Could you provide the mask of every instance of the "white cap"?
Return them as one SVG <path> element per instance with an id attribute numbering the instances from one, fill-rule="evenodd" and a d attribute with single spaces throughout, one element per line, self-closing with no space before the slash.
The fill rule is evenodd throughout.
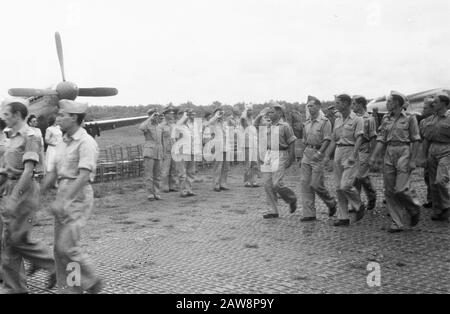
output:
<path id="1" fill-rule="evenodd" d="M 67 113 L 76 114 L 81 114 L 86 113 L 86 112 L 88 108 L 88 103 L 75 102 L 75 101 L 63 99 L 59 101 L 59 106 L 61 111 L 63 111 Z"/>

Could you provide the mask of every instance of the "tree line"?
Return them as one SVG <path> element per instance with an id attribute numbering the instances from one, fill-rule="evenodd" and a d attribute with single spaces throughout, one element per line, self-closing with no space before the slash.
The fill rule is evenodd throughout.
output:
<path id="1" fill-rule="evenodd" d="M 161 109 L 168 105 L 150 104 L 148 105 L 143 105 L 127 106 L 123 105 L 107 106 L 90 106 L 87 113 L 87 121 L 110 119 L 133 117 L 146 115 L 146 112 L 151 108 L 157 108 Z M 218 101 L 216 101 L 206 106 L 198 106 L 191 102 L 186 102 L 179 105 L 178 108 L 187 108 L 192 109 L 196 112 L 198 116 L 204 116 L 212 112 L 219 106 L 224 106 L 225 110 L 240 112 L 244 110 L 246 104 L 242 102 L 231 105 L 225 105 Z M 305 103 L 294 102 L 278 101 L 278 102 L 286 107 L 286 114 L 288 115 L 293 111 L 298 111 L 304 118 L 306 105 Z M 267 102 L 265 103 L 257 104 L 253 104 L 254 110 L 258 114 L 263 108 L 267 107 L 271 103 Z M 329 101 L 322 102 L 322 106 L 324 111 L 333 103 Z"/>

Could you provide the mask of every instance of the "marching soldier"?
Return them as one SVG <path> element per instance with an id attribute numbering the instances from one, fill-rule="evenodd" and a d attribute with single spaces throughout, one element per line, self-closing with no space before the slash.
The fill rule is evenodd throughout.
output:
<path id="1" fill-rule="evenodd" d="M 213 113 L 213 117 L 206 123 L 206 127 L 209 127 L 212 136 L 217 143 L 216 148 L 221 149 L 221 152 L 215 152 L 215 156 L 220 158 L 215 158 L 213 165 L 214 187 L 214 191 L 218 192 L 230 190 L 227 185 L 227 180 L 229 172 L 230 166 L 230 162 L 227 153 L 231 149 L 235 149 L 227 146 L 229 140 L 226 135 L 228 130 L 224 117 L 225 113 L 222 107 L 217 107 Z"/>
<path id="2" fill-rule="evenodd" d="M 328 159 L 335 150 L 334 163 L 334 168 L 337 196 L 339 205 L 338 208 L 338 220 L 334 222 L 334 226 L 350 226 L 349 206 L 351 212 L 356 212 L 356 221 L 361 220 L 365 213 L 365 206 L 361 203 L 361 199 L 359 194 L 354 187 L 354 183 L 357 177 L 359 169 L 359 152 L 363 139 L 364 132 L 363 125 L 363 119 L 351 111 L 351 104 L 352 100 L 350 96 L 346 94 L 342 94 L 335 97 L 336 107 L 341 115 L 335 122 L 332 137 L 333 141 L 330 149 Z"/>
<path id="3" fill-rule="evenodd" d="M 422 151 L 423 153 L 427 149 L 425 146 L 426 141 L 425 137 L 425 133 L 427 132 L 426 128 L 430 128 L 431 124 L 426 125 L 427 118 L 431 116 L 434 112 L 433 111 L 433 105 L 434 101 L 433 97 L 428 97 L 424 99 L 424 105 L 422 113 L 422 119 L 419 124 L 420 133 L 423 140 Z M 431 187 L 429 176 L 429 170 L 428 163 L 429 162 L 425 161 L 424 166 L 424 180 L 427 187 L 427 201 L 422 206 L 425 208 L 432 208 Z"/>
<path id="4" fill-rule="evenodd" d="M 194 123 L 195 115 L 194 111 L 190 109 L 180 110 L 182 114 L 181 118 L 177 123 L 177 127 L 180 128 L 179 132 L 182 137 L 186 137 L 190 142 L 190 146 L 188 147 L 188 151 L 181 151 L 181 161 L 179 161 L 180 179 L 181 197 L 185 198 L 188 197 L 197 196 L 192 190 L 192 185 L 194 181 L 195 177 L 195 160 Z"/>
<path id="5" fill-rule="evenodd" d="M 410 178 L 412 172 L 416 167 L 415 163 L 420 139 L 420 135 L 417 121 L 415 116 L 408 114 L 403 110 L 404 106 L 407 102 L 406 98 L 403 94 L 392 91 L 387 101 L 387 108 L 389 113 L 385 115 L 382 121 L 377 139 L 378 143 L 370 159 L 370 165 L 375 164 L 376 159 L 380 152 L 386 148 L 383 168 L 385 193 L 387 208 L 391 218 L 392 224 L 388 231 L 392 233 L 404 231 L 405 226 L 405 222 L 403 210 L 407 211 L 410 217 L 410 226 L 417 226 L 420 216 L 420 205 L 417 200 L 415 192 L 412 188 Z"/>
<path id="6" fill-rule="evenodd" d="M 55 158 L 43 183 L 43 193 L 58 180 L 59 184 L 56 199 L 50 207 L 55 218 L 55 231 L 54 250 L 58 287 L 61 293 L 99 293 L 102 287 L 102 281 L 97 278 L 89 261 L 80 243 L 82 229 L 86 224 L 93 209 L 94 201 L 93 190 L 91 184 L 95 176 L 98 156 L 98 147 L 96 142 L 81 126 L 85 117 L 88 105 L 68 100 L 61 100 L 59 103 L 60 111 L 58 115 L 58 123 L 65 134 L 62 142 L 56 148 Z M 80 282 L 71 282 L 69 276 L 73 270 L 79 270 Z"/>
<path id="7" fill-rule="evenodd" d="M 156 109 L 150 109 L 147 113 L 149 118 L 141 124 L 139 128 L 143 133 L 145 138 L 145 142 L 143 146 L 144 167 L 148 185 L 148 192 L 149 190 L 148 200 L 153 201 L 162 199 L 159 193 L 160 192 L 161 176 L 161 161 L 163 157 L 162 135 L 162 131 L 158 124 L 159 115 Z"/>
<path id="8" fill-rule="evenodd" d="M 162 164 L 162 188 L 165 193 L 174 192 L 179 192 L 179 166 L 172 157 L 172 149 L 174 142 L 173 133 L 173 129 L 175 125 L 176 121 L 176 117 L 178 110 L 174 107 L 172 105 L 168 105 L 162 112 L 164 116 L 164 121 L 160 125 L 162 132 L 163 157 Z"/>
<path id="9" fill-rule="evenodd" d="M 23 258 L 29 260 L 32 265 L 34 271 L 40 268 L 47 270 L 50 274 L 48 287 L 52 288 L 56 282 L 54 272 L 55 264 L 51 255 L 42 244 L 30 238 L 30 232 L 32 228 L 39 202 L 39 187 L 34 178 L 33 172 L 40 160 L 39 154 L 42 148 L 41 141 L 34 131 L 27 125 L 25 120 L 28 115 L 28 111 L 26 105 L 18 100 L 13 100 L 4 102 L 4 115 L 7 126 L 12 129 L 9 141 L 6 147 L 3 160 L 3 166 L 0 172 L 1 176 L 0 185 L 5 184 L 1 208 L 1 215 L 3 223 L 1 262 L 4 288 L 0 293 L 13 294 L 22 294 L 28 292 Z"/>
<path id="10" fill-rule="evenodd" d="M 450 174 L 450 105 L 450 98 L 448 94 L 444 92 L 440 92 L 434 98 L 434 109 L 435 113 L 424 122 L 426 130 L 425 135 L 425 153 L 428 157 L 429 177 L 431 185 L 432 204 L 434 213 L 432 217 L 433 221 L 448 221 L 450 214 L 450 194 L 449 190 Z"/>
<path id="11" fill-rule="evenodd" d="M 327 190 L 324 184 L 324 170 L 325 166 L 324 161 L 325 153 L 331 141 L 331 122 L 325 116 L 321 110 L 322 103 L 315 97 L 309 96 L 308 98 L 307 109 L 310 113 L 310 117 L 305 123 L 303 129 L 303 141 L 306 146 L 301 164 L 301 188 L 303 215 L 302 222 L 316 221 L 315 194 L 319 196 L 329 209 L 329 217 L 335 216 L 337 203 Z"/>
<path id="12" fill-rule="evenodd" d="M 240 120 L 240 124 L 242 128 L 242 132 L 245 132 L 245 165 L 246 169 L 244 175 L 244 183 L 246 188 L 255 188 L 259 186 L 256 181 L 258 170 L 257 145 L 257 134 L 256 129 L 253 125 L 253 106 L 247 106 L 242 114 Z M 256 152 L 256 157 L 250 152 Z"/>
<path id="13" fill-rule="evenodd" d="M 372 152 L 375 147 L 377 134 L 376 131 L 376 124 L 375 119 L 368 114 L 367 109 L 367 101 L 365 97 L 361 96 L 353 96 L 352 109 L 358 116 L 362 117 L 364 125 L 363 132 L 364 130 L 363 141 L 359 150 L 359 171 L 355 185 L 360 195 L 363 188 L 367 196 L 368 203 L 367 206 L 367 210 L 374 210 L 376 203 L 376 192 L 371 182 L 369 175 L 370 170 L 369 159 Z"/>
<path id="14" fill-rule="evenodd" d="M 265 189 L 268 201 L 272 208 L 271 212 L 264 215 L 263 218 L 268 219 L 279 218 L 279 214 L 277 205 L 278 195 L 290 206 L 290 213 L 294 213 L 297 209 L 297 198 L 294 192 L 282 182 L 287 169 L 292 165 L 295 160 L 295 142 L 296 138 L 289 124 L 281 120 L 284 114 L 284 106 L 274 103 L 269 107 L 262 111 L 255 120 L 255 126 L 258 130 L 261 125 L 261 121 L 265 115 L 270 119 L 270 125 L 268 126 L 267 151 L 263 168 L 264 174 Z M 279 135 L 278 147 L 272 147 L 271 135 Z"/>

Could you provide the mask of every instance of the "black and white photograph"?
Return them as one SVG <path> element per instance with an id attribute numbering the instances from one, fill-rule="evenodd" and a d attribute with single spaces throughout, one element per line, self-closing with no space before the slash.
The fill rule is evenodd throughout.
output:
<path id="1" fill-rule="evenodd" d="M 2 2 L 0 72 L 0 294 L 120 294 L 165 295 L 164 309 L 191 311 L 275 310 L 284 304 L 281 298 L 294 295 L 355 294 L 450 294 L 450 40 L 450 0 L 389 1 L 385 0 L 137 0 L 9 0 Z"/>

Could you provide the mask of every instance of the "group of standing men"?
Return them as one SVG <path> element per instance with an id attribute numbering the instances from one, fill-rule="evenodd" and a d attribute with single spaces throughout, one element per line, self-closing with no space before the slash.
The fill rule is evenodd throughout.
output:
<path id="1" fill-rule="evenodd" d="M 149 201 L 162 200 L 161 191 L 165 193 L 179 192 L 181 197 L 191 197 L 196 195 L 193 191 L 193 184 L 195 180 L 196 162 L 203 160 L 203 147 L 209 140 L 223 136 L 223 155 L 213 161 L 214 184 L 213 191 L 218 192 L 229 190 L 227 180 L 230 167 L 228 153 L 234 150 L 233 142 L 226 137 L 228 127 L 234 127 L 239 121 L 233 116 L 225 117 L 225 110 L 221 107 L 216 108 L 210 117 L 202 121 L 200 133 L 196 133 L 194 120 L 197 114 L 191 109 L 180 109 L 168 104 L 160 113 L 154 108 L 147 112 L 149 118 L 140 125 L 139 129 L 143 132 L 145 139 L 143 150 L 145 169 L 148 186 L 148 197 Z M 178 159 L 174 155 L 174 144 L 184 136 L 192 140 L 192 144 L 176 152 Z M 251 163 L 251 170 L 247 173 L 246 186 L 251 187 L 257 187 L 255 180 L 256 172 L 254 163 Z"/>
<path id="2" fill-rule="evenodd" d="M 0 228 L 1 240 L 0 279 L 3 283 L 0 294 L 23 294 L 28 293 L 24 260 L 28 260 L 30 264 L 28 272 L 29 276 L 42 269 L 48 272 L 48 288 L 57 285 L 60 293 L 98 293 L 102 287 L 102 282 L 94 273 L 93 269 L 80 243 L 81 232 L 93 207 L 93 191 L 90 183 L 95 175 L 97 163 L 98 149 L 96 142 L 81 126 L 84 120 L 87 108 L 87 104 L 64 100 L 59 103 L 58 123 L 63 133 L 62 142 L 52 137 L 59 135 L 58 130 L 52 130 L 55 118 L 46 138 L 49 148 L 46 165 L 46 172 L 42 185 L 37 182 L 37 170 L 43 163 L 43 145 L 42 134 L 25 122 L 29 114 L 25 103 L 17 98 L 3 102 L 4 107 L 0 144 L 0 171 L 1 203 Z M 35 240 L 31 234 L 37 211 L 40 206 L 40 197 L 55 185 L 59 185 L 55 200 L 49 208 L 54 218 L 54 255 L 40 242 Z M 9 128 L 7 139 L 3 131 L 6 126 Z"/>
<path id="3" fill-rule="evenodd" d="M 383 119 L 377 131 L 375 119 L 367 113 L 367 101 L 363 96 L 337 95 L 335 99 L 335 107 L 338 112 L 334 127 L 321 110 L 322 104 L 316 97 L 309 96 L 307 104 L 309 116 L 304 124 L 302 139 L 305 147 L 301 164 L 301 192 L 303 215 L 301 222 L 311 222 L 316 220 L 315 195 L 319 196 L 329 209 L 329 217 L 338 214 L 333 226 L 349 226 L 351 222 L 351 212 L 355 214 L 355 221 L 359 221 L 364 217 L 366 210 L 374 210 L 376 203 L 376 193 L 369 176 L 370 167 L 375 166 L 377 158 L 383 153 L 384 192 L 388 215 L 391 221 L 388 231 L 392 233 L 404 231 L 408 226 L 413 227 L 419 223 L 422 205 L 418 201 L 416 193 L 411 184 L 411 175 L 417 163 L 425 168 L 426 181 L 430 191 L 430 201 L 422 207 L 433 207 L 432 221 L 448 221 L 450 208 L 449 186 L 450 156 L 450 117 L 449 94 L 442 92 L 426 100 L 427 106 L 431 106 L 430 115 L 422 121 L 420 129 L 415 115 L 409 114 L 406 110 L 408 103 L 407 97 L 398 92 L 391 92 L 387 101 L 388 112 Z M 275 105 L 260 114 L 268 115 L 272 126 L 279 126 L 279 147 L 269 149 L 266 160 L 270 165 L 273 161 L 276 152 L 277 169 L 266 174 L 265 183 L 268 201 L 273 210 L 263 217 L 268 219 L 279 217 L 276 201 L 278 195 L 289 204 L 291 213 L 297 210 L 297 199 L 293 191 L 284 185 L 282 181 L 285 172 L 292 164 L 294 155 L 285 151 L 291 151 L 295 137 L 290 126 L 280 120 L 283 113 L 282 106 Z M 333 157 L 337 201 L 331 195 L 324 185 L 324 173 L 325 165 Z M 363 204 L 360 196 L 363 189 L 367 196 L 367 204 Z"/>
<path id="4" fill-rule="evenodd" d="M 450 201 L 448 185 L 450 165 L 450 130 L 449 95 L 443 92 L 425 100 L 425 109 L 429 116 L 424 118 L 419 126 L 416 116 L 407 112 L 408 100 L 402 93 L 392 91 L 387 100 L 388 112 L 379 124 L 367 111 L 367 101 L 364 96 L 343 94 L 335 96 L 336 119 L 333 124 L 321 110 L 322 105 L 318 98 L 310 96 L 306 104 L 307 118 L 300 133 L 305 148 L 301 162 L 301 188 L 302 222 L 317 221 L 315 204 L 316 194 L 328 208 L 330 218 L 338 214 L 333 226 L 347 226 L 362 219 L 367 211 L 376 208 L 377 194 L 368 174 L 379 157 L 383 155 L 384 192 L 387 212 L 391 222 L 388 232 L 400 232 L 419 223 L 421 207 L 432 207 L 434 211 L 432 219 L 436 221 L 447 221 L 449 217 Z M 254 133 L 246 131 L 245 153 L 246 157 L 245 187 L 258 187 L 256 180 L 260 161 L 264 179 L 264 186 L 271 210 L 262 217 L 266 219 L 279 218 L 279 211 L 277 205 L 278 198 L 283 199 L 289 206 L 291 214 L 297 210 L 298 201 L 294 191 L 284 184 L 283 179 L 288 169 L 295 161 L 295 143 L 299 133 L 291 123 L 287 123 L 284 105 L 273 103 L 267 108 L 263 109 L 259 115 L 254 116 L 251 108 L 246 108 L 236 123 L 244 130 L 253 127 Z M 149 200 L 161 199 L 159 192 L 161 177 L 164 192 L 178 191 L 181 185 L 181 196 L 186 197 L 195 195 L 192 191 L 196 160 L 203 160 L 192 154 L 192 161 L 175 162 L 172 155 L 172 146 L 177 139 L 173 132 L 175 126 L 183 126 L 192 131 L 195 114 L 192 110 L 179 110 L 170 106 L 163 110 L 164 122 L 154 108 L 149 113 L 150 117 L 140 127 L 146 138 L 144 152 L 150 187 Z M 270 134 L 274 129 L 279 137 L 277 147 L 271 147 L 272 143 L 268 141 L 264 160 L 257 161 L 250 157 L 252 137 L 257 139 L 262 125 Z M 214 161 L 214 191 L 228 190 L 226 183 L 229 167 L 226 151 L 236 149 L 226 144 L 223 159 Z M 424 167 L 429 196 L 428 202 L 422 206 L 411 183 L 411 175 L 416 166 Z M 212 118 L 204 122 L 204 128 L 210 128 L 213 138 L 215 130 L 237 125 L 224 118 L 224 110 L 220 107 L 213 112 Z M 324 174 L 327 162 L 333 158 L 336 199 L 325 187 Z M 364 190 L 368 203 L 363 203 L 361 194 Z"/>

